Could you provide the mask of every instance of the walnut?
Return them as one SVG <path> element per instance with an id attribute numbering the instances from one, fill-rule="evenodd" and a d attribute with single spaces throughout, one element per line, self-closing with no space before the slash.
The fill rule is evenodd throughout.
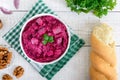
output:
<path id="1" fill-rule="evenodd" d="M 24 74 L 24 70 L 23 67 L 19 66 L 15 68 L 13 74 L 15 76 L 18 78 L 19 78 Z"/>
<path id="2" fill-rule="evenodd" d="M 13 79 L 9 74 L 5 74 L 4 76 L 3 74 L 2 80 L 13 80 Z"/>
<path id="3" fill-rule="evenodd" d="M 3 26 L 2 21 L 0 19 L 0 30 Z"/>
<path id="4" fill-rule="evenodd" d="M 12 57 L 12 53 L 7 50 L 9 49 L 2 47 L 0 47 L 0 69 L 6 68 L 8 65 L 9 64 L 10 64 Z"/>

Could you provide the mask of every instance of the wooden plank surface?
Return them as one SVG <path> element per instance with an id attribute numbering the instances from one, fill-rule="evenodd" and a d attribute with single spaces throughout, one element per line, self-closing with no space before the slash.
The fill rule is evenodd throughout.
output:
<path id="1" fill-rule="evenodd" d="M 87 14 L 82 13 L 79 15 L 75 13 L 70 11 L 70 9 L 66 7 L 66 4 L 64 0 L 44 0 L 45 3 L 58 14 L 61 18 L 62 19 L 68 24 L 79 37 L 83 38 L 86 42 L 85 46 L 81 49 L 79 51 L 68 63 L 59 73 L 57 73 L 53 79 L 54 80 L 89 80 L 89 76 L 88 71 L 90 62 L 89 61 L 90 43 L 90 36 L 92 29 L 94 26 L 94 25 L 99 23 L 102 22 L 108 23 L 114 30 L 114 35 L 116 43 L 116 49 L 118 61 L 118 71 L 119 79 L 117 80 L 120 80 L 120 36 L 120 0 L 117 0 L 118 4 L 117 5 L 113 11 L 110 11 L 108 15 L 100 19 L 96 17 L 91 13 Z M 2 35 L 3 35 L 8 31 L 24 16 L 38 0 L 20 0 L 20 8 L 17 10 L 14 8 L 12 2 L 14 0 L 8 0 L 6 3 L 5 0 L 1 0 L 0 3 L 0 5 L 5 4 L 6 4 L 11 7 L 9 7 L 13 12 L 14 13 L 10 15 L 6 15 L 0 12 L 0 19 L 2 19 L 4 26 L 0 31 L 0 45 L 5 45 L 10 46 L 2 39 Z M 9 68 L 0 71 L 0 75 L 4 73 L 8 73 L 12 74 L 12 70 L 13 70 L 15 66 L 20 65 L 24 67 L 25 69 L 25 75 L 19 80 L 47 80 L 43 78 L 32 68 L 32 66 L 23 59 L 13 48 L 12 51 L 14 54 L 14 62 Z"/>

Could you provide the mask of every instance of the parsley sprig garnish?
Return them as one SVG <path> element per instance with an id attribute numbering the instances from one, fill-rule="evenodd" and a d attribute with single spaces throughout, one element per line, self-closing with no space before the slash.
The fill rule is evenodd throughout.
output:
<path id="1" fill-rule="evenodd" d="M 55 41 L 54 40 L 53 36 L 49 36 L 48 34 L 44 34 L 43 37 L 43 41 L 42 42 L 45 46 L 47 43 L 51 43 Z"/>

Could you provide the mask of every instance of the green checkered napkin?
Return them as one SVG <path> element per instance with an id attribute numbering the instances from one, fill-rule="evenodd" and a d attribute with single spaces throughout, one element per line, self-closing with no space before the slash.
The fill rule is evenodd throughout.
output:
<path id="1" fill-rule="evenodd" d="M 47 78 L 47 80 L 51 80 L 54 75 L 70 60 L 75 54 L 84 44 L 85 43 L 84 40 L 81 39 L 71 31 L 70 30 L 71 34 L 71 39 L 70 46 L 67 53 L 66 54 L 62 59 L 55 63 L 54 64 L 44 65 L 37 64 L 29 60 L 24 54 L 21 49 L 19 41 L 20 33 L 22 27 L 25 22 L 31 17 L 37 14 L 44 13 L 56 14 L 53 11 L 47 7 L 42 0 L 39 0 L 31 10 L 23 17 L 21 21 L 18 21 L 20 22 L 2 37 L 12 46 L 10 47 L 12 47 L 21 55 L 37 70 L 43 77 Z"/>

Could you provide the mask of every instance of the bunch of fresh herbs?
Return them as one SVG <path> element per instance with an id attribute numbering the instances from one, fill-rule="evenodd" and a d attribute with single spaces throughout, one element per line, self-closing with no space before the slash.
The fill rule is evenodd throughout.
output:
<path id="1" fill-rule="evenodd" d="M 108 11 L 113 9 L 114 8 L 116 4 L 116 0 L 65 0 L 67 4 L 67 6 L 71 8 L 71 10 L 77 12 L 77 13 L 81 13 L 82 12 L 87 13 L 91 11 L 92 12 L 98 17 L 102 17 L 103 15 L 107 15 Z"/>

